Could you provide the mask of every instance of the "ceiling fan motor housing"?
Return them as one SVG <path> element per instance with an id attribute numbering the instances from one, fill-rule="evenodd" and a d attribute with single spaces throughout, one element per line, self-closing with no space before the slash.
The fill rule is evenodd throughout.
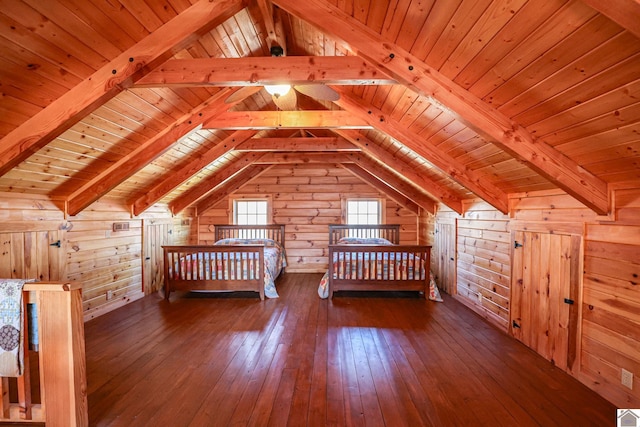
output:
<path id="1" fill-rule="evenodd" d="M 284 51 L 282 47 L 277 45 L 275 45 L 270 48 L 270 52 L 271 56 L 275 57 L 279 57 L 284 55 Z"/>

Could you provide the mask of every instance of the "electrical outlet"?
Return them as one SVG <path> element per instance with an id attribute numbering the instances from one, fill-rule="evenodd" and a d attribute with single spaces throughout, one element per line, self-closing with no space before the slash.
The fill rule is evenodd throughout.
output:
<path id="1" fill-rule="evenodd" d="M 108 290 L 106 293 L 106 299 L 109 300 L 113 298 L 113 292 L 112 290 Z"/>
<path id="2" fill-rule="evenodd" d="M 633 389 L 633 373 L 623 368 L 621 371 L 621 384 L 630 389 Z"/>

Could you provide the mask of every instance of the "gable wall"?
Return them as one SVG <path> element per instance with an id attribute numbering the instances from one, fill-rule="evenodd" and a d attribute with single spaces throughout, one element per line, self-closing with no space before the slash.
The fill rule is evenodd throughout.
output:
<path id="1" fill-rule="evenodd" d="M 341 223 L 341 197 L 384 197 L 386 201 L 386 224 L 401 224 L 401 243 L 412 244 L 417 243 L 417 216 L 380 193 L 374 188 L 344 169 L 331 165 L 309 164 L 311 165 L 282 165 L 269 170 L 240 188 L 235 195 L 271 195 L 273 203 L 273 222 L 286 225 L 286 249 L 288 261 L 287 272 L 323 272 L 327 270 L 328 236 L 328 224 Z M 199 243 L 210 244 L 214 238 L 214 224 L 230 224 L 230 200 L 226 198 L 199 218 Z"/>
<path id="2" fill-rule="evenodd" d="M 579 301 L 577 336 L 577 361 L 571 373 L 584 383 L 620 407 L 637 407 L 640 403 L 640 296 L 640 189 L 619 189 L 614 192 L 615 217 L 599 217 L 572 198 L 559 191 L 550 191 L 512 196 L 510 200 L 511 214 L 507 217 L 481 202 L 468 205 L 463 217 L 443 207 L 436 216 L 436 225 L 454 220 L 458 223 L 457 240 L 457 293 L 455 297 L 508 333 L 510 319 L 511 259 L 511 230 L 519 229 L 540 230 L 552 233 L 569 233 L 583 236 Z M 621 385 L 621 372 L 623 368 L 634 373 L 634 389 L 630 390 Z"/>

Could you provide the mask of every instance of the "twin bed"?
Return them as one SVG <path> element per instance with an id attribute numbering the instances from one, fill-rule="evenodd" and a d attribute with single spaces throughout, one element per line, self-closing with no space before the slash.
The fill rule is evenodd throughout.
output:
<path id="1" fill-rule="evenodd" d="M 240 226 L 227 225 L 215 227 L 215 245 L 164 246 L 165 298 L 169 298 L 170 292 L 177 290 L 188 291 L 256 291 L 262 299 L 279 297 L 275 288 L 275 280 L 286 265 L 284 225 Z M 321 298 L 333 297 L 335 291 L 420 291 L 427 297 L 433 296 L 433 288 L 430 284 L 430 246 L 418 245 L 399 245 L 399 225 L 329 225 L 329 236 L 328 269 L 317 290 Z"/>
<path id="2" fill-rule="evenodd" d="M 329 269 L 320 282 L 318 293 L 321 298 L 333 297 L 335 291 L 422 291 L 427 299 L 434 293 L 430 291 L 430 246 L 420 245 L 400 245 L 399 225 L 329 225 Z"/>
<path id="3" fill-rule="evenodd" d="M 255 226 L 229 225 L 216 225 L 214 245 L 163 246 L 164 259 L 165 298 L 169 299 L 170 291 L 256 291 L 261 299 L 278 297 L 275 285 L 275 280 L 286 265 L 284 225 L 259 225 Z"/>

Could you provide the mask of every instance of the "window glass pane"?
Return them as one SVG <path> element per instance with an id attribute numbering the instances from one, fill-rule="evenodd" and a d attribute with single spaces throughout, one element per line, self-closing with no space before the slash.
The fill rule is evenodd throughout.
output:
<path id="1" fill-rule="evenodd" d="M 255 216 L 257 212 L 257 202 L 253 201 L 249 201 L 248 203 L 247 201 L 248 208 L 247 210 L 249 215 Z"/>
<path id="2" fill-rule="evenodd" d="M 262 225 L 267 224 L 268 202 L 261 200 L 258 201 L 254 200 L 239 200 L 235 202 L 235 216 L 236 224 L 241 225 Z"/>
<path id="3" fill-rule="evenodd" d="M 377 200 L 347 200 L 347 224 L 380 224 L 380 202 Z"/>

